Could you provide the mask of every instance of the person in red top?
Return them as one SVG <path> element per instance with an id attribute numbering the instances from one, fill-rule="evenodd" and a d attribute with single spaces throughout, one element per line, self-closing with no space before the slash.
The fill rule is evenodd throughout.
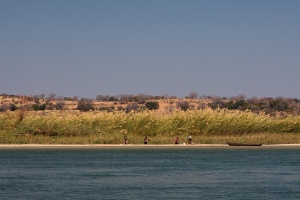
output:
<path id="1" fill-rule="evenodd" d="M 178 137 L 176 137 L 175 142 L 175 144 L 179 144 L 179 141 Z"/>

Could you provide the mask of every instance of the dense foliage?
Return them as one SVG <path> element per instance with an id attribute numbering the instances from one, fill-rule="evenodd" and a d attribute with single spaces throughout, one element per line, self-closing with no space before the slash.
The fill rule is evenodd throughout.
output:
<path id="1" fill-rule="evenodd" d="M 159 103 L 157 101 L 153 102 L 155 101 L 150 101 L 146 103 L 145 106 L 146 106 L 148 110 L 155 110 L 159 109 Z"/>

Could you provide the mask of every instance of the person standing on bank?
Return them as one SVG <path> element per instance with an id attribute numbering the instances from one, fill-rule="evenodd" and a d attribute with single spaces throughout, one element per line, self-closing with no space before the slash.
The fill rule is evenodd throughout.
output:
<path id="1" fill-rule="evenodd" d="M 147 135 L 144 139 L 144 144 L 148 144 L 148 141 L 150 141 L 147 137 Z"/>
<path id="2" fill-rule="evenodd" d="M 176 137 L 175 142 L 175 144 L 179 144 L 179 141 L 178 137 Z"/>
<path id="3" fill-rule="evenodd" d="M 192 136 L 187 136 L 187 140 L 189 144 L 192 144 Z"/>
<path id="4" fill-rule="evenodd" d="M 124 144 L 127 144 L 128 142 L 128 140 L 126 136 L 124 136 Z"/>

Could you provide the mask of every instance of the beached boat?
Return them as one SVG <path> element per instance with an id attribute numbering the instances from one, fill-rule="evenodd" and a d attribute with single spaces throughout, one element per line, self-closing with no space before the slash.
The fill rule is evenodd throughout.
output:
<path id="1" fill-rule="evenodd" d="M 228 142 L 226 143 L 230 146 L 262 146 L 262 144 L 258 143 L 236 143 Z"/>

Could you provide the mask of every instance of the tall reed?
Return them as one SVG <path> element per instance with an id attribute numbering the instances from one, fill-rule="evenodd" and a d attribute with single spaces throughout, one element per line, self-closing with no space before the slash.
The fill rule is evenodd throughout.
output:
<path id="1" fill-rule="evenodd" d="M 19 121 L 19 112 L 6 112 L 0 114 L 0 132 L 4 135 L 18 135 L 56 137 L 81 137 L 94 138 L 92 142 L 102 141 L 105 137 L 108 143 L 115 142 L 122 142 L 122 135 L 128 135 L 140 137 L 147 136 L 158 138 L 172 138 L 175 136 L 184 136 L 189 135 L 207 137 L 221 137 L 259 134 L 266 133 L 279 133 L 277 134 L 287 133 L 300 134 L 300 116 L 289 116 L 285 118 L 280 118 L 272 117 L 263 113 L 256 114 L 250 111 L 237 111 L 222 109 L 213 110 L 209 108 L 201 110 L 176 111 L 172 113 L 155 111 L 131 112 L 132 113 L 118 112 L 88 112 L 84 113 L 80 112 L 64 111 L 27 112 L 26 117 Z"/>

